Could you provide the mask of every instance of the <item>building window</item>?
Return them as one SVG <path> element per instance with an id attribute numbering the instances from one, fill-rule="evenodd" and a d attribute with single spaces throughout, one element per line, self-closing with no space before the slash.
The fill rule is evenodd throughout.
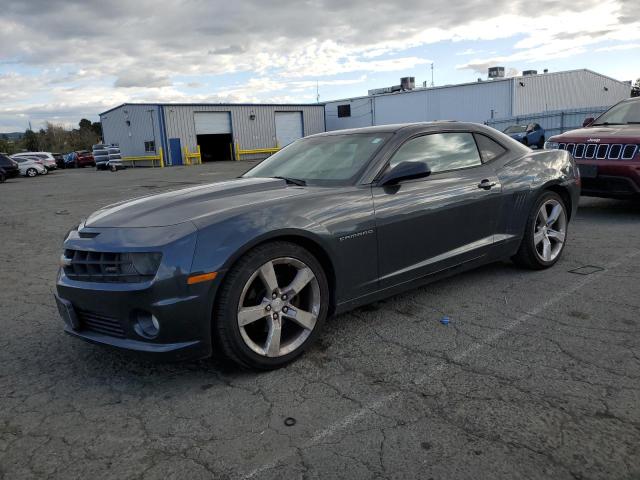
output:
<path id="1" fill-rule="evenodd" d="M 352 105 L 349 104 L 345 105 L 338 105 L 337 110 L 338 114 L 338 118 L 349 117 L 351 116 L 351 106 Z"/>
<path id="2" fill-rule="evenodd" d="M 145 143 L 144 141 L 145 151 L 146 152 L 155 152 L 155 141 L 146 141 Z"/>

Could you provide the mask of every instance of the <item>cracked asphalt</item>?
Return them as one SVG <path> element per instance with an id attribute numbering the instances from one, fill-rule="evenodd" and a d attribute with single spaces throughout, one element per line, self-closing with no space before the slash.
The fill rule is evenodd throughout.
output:
<path id="1" fill-rule="evenodd" d="M 329 320 L 320 342 L 292 366 L 270 373 L 244 372 L 213 359 L 183 364 L 158 364 L 66 337 L 52 297 L 62 240 L 67 230 L 96 208 L 128 197 L 236 176 L 249 166 L 245 162 L 164 169 L 132 169 L 114 174 L 86 169 L 57 172 L 37 179 L 14 179 L 0 186 L 0 478 L 5 479 L 183 479 L 289 478 L 410 479 L 635 479 L 640 478 L 640 203 L 583 198 L 561 262 L 544 272 L 523 271 L 504 261 L 424 287 Z M 585 276 L 568 272 L 586 265 L 603 270 Z M 438 322 L 445 314 L 452 320 L 447 327 Z M 294 426 L 284 425 L 288 417 L 295 419 Z"/>

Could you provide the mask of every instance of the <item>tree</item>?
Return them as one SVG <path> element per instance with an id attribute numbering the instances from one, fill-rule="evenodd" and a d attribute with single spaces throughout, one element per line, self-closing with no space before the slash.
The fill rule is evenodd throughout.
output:
<path id="1" fill-rule="evenodd" d="M 36 133 L 31 129 L 27 129 L 25 132 L 24 138 L 23 140 L 24 148 L 29 151 L 39 151 L 39 146 L 38 137 Z"/>
<path id="2" fill-rule="evenodd" d="M 102 138 L 102 129 L 101 122 L 95 122 L 92 124 L 92 128 L 97 136 L 97 137 Z"/>
<path id="3" fill-rule="evenodd" d="M 88 130 L 92 129 L 92 124 L 90 120 L 84 118 L 80 120 L 79 124 L 80 130 Z"/>
<path id="4" fill-rule="evenodd" d="M 640 78 L 638 78 L 632 86 L 631 93 L 631 97 L 640 97 Z"/>

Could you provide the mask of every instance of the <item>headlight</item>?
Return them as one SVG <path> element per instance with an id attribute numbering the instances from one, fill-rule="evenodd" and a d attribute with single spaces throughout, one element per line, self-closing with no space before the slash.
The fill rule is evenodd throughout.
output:
<path id="1" fill-rule="evenodd" d="M 155 275 L 159 267 L 162 255 L 161 253 L 131 253 L 130 256 L 133 265 L 138 274 L 143 275 Z"/>
<path id="2" fill-rule="evenodd" d="M 559 143 L 557 142 L 552 142 L 546 141 L 544 144 L 544 149 L 558 149 L 559 147 Z"/>

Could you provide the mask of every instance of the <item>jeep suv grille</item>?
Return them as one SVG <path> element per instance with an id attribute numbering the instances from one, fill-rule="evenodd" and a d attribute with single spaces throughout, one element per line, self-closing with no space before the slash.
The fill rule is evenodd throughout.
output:
<path id="1" fill-rule="evenodd" d="M 95 282 L 128 283 L 144 282 L 154 278 L 160 262 L 159 254 L 147 254 L 154 256 L 155 270 L 139 272 L 134 263 L 133 253 L 99 252 L 66 249 L 61 260 L 65 275 L 72 280 Z"/>
<path id="2" fill-rule="evenodd" d="M 640 150 L 640 145 L 632 144 L 607 144 L 585 143 L 559 143 L 559 149 L 566 150 L 570 153 L 577 159 L 619 160 L 632 160 Z"/>

